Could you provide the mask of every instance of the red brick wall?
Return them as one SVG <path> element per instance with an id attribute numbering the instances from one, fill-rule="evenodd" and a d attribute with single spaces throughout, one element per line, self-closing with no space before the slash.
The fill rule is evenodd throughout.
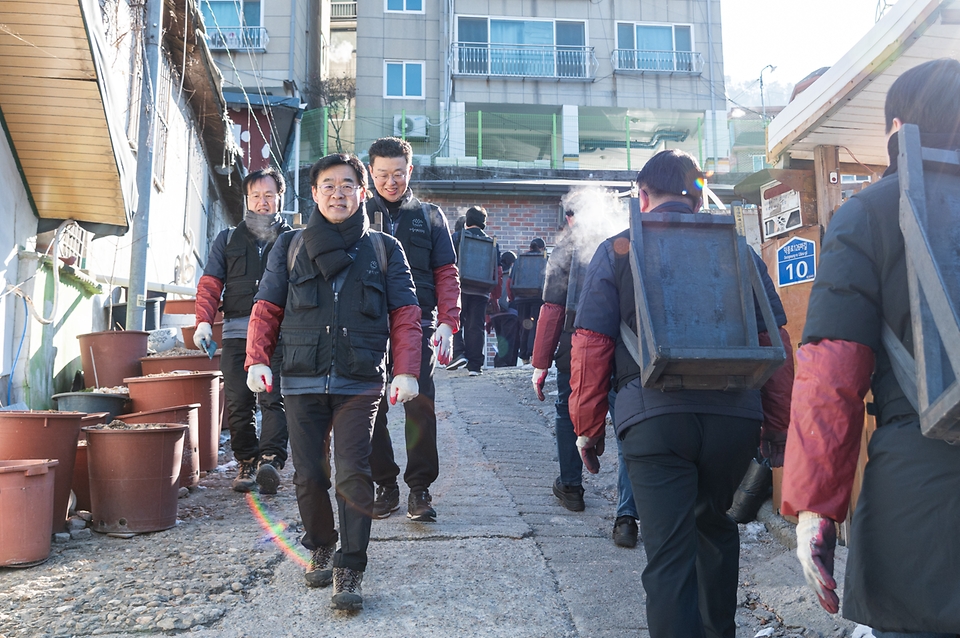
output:
<path id="1" fill-rule="evenodd" d="M 529 249 L 530 241 L 536 237 L 541 237 L 549 247 L 555 245 L 560 217 L 558 196 L 540 197 L 532 197 L 528 195 L 467 195 L 455 193 L 437 195 L 424 194 L 423 199 L 441 207 L 447 217 L 451 233 L 458 217 L 466 212 L 469 207 L 479 204 L 487 210 L 488 216 L 485 232 L 497 238 L 501 252 L 512 251 L 518 254 Z"/>

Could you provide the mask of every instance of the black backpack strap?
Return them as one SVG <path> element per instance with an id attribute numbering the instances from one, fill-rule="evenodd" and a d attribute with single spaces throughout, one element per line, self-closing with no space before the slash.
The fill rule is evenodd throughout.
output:
<path id="1" fill-rule="evenodd" d="M 421 202 L 421 207 L 423 215 L 426 225 L 428 235 L 432 237 L 432 226 L 433 226 L 431 205 L 425 202 Z"/>
<path id="2" fill-rule="evenodd" d="M 302 234 L 302 229 L 297 229 L 293 232 L 295 233 L 288 245 L 287 256 L 287 265 L 288 275 L 293 269 L 297 255 L 303 244 L 304 240 Z"/>
<path id="3" fill-rule="evenodd" d="M 379 232 L 371 232 L 370 235 L 373 246 L 379 267 L 386 278 L 387 270 L 387 259 L 385 246 L 382 234 Z"/>

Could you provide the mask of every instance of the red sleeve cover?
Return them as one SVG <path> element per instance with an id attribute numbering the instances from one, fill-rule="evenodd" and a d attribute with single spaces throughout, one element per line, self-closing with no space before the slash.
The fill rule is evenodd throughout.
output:
<path id="1" fill-rule="evenodd" d="M 548 370 L 553 362 L 553 356 L 556 351 L 565 322 L 565 308 L 559 305 L 546 302 L 541 306 L 537 323 L 532 358 L 533 368 Z"/>
<path id="2" fill-rule="evenodd" d="M 789 437 L 786 445 L 781 508 L 784 514 L 795 515 L 800 511 L 811 511 L 841 522 L 846 518 L 859 451 L 864 421 L 864 398 L 870 386 L 870 380 L 874 367 L 874 353 L 869 347 L 852 341 L 824 340 L 806 344 L 797 351 L 797 372 L 794 384 Z"/>
<path id="3" fill-rule="evenodd" d="M 608 396 L 613 365 L 615 346 L 614 340 L 606 335 L 583 329 L 577 329 L 572 338 L 571 369 L 571 394 L 569 400 L 569 411 L 576 435 L 592 437 L 603 436 L 608 404 Z"/>
<path id="4" fill-rule="evenodd" d="M 421 364 L 422 342 L 422 332 L 420 321 L 422 314 L 419 306 L 413 305 L 398 307 L 389 313 L 390 321 L 390 340 L 394 374 L 409 374 L 419 378 Z"/>
<path id="5" fill-rule="evenodd" d="M 196 321 L 196 325 L 203 322 L 213 325 L 220 303 L 221 296 L 224 286 L 224 282 L 217 278 L 210 275 L 203 275 L 200 279 L 197 286 L 197 293 L 195 307 Z"/>
<path id="6" fill-rule="evenodd" d="M 248 325 L 246 343 L 246 357 L 243 369 L 247 369 L 254 364 L 270 365 L 270 361 L 276 347 L 280 326 L 284 316 L 284 308 L 264 300 L 259 300 L 253 305 Z"/>
<path id="7" fill-rule="evenodd" d="M 448 264 L 434 270 L 434 282 L 437 299 L 438 317 L 438 322 L 450 325 L 455 333 L 459 331 L 460 319 L 460 284 L 458 270 L 456 264 Z"/>
<path id="8" fill-rule="evenodd" d="M 782 435 L 781 441 L 786 439 L 789 424 L 794 380 L 794 363 L 792 342 L 789 334 L 784 327 L 780 327 L 779 332 L 786 356 L 784 364 L 778 368 L 761 389 L 761 396 L 764 419 L 762 426 L 762 432 L 775 436 L 775 433 Z M 771 346 L 772 342 L 767 332 L 763 332 L 758 335 L 760 346 Z"/>

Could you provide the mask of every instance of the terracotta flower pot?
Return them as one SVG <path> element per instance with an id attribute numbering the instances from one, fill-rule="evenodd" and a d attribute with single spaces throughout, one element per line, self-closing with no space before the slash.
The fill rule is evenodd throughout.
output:
<path id="1" fill-rule="evenodd" d="M 51 533 L 64 531 L 75 461 L 77 444 L 83 418 L 88 415 L 78 412 L 34 411 L 0 411 L 0 460 L 41 459 L 55 459 L 59 461 L 55 476 L 54 495 L 51 513 Z"/>
<path id="2" fill-rule="evenodd" d="M 161 374 L 179 370 L 192 371 L 220 371 L 220 350 L 216 351 L 212 360 L 205 352 L 194 350 L 197 354 L 173 356 L 154 355 L 140 358 L 141 366 L 143 375 Z"/>
<path id="3" fill-rule="evenodd" d="M 42 563 L 49 557 L 51 545 L 51 533 L 57 460 L 5 460 L 0 462 L 0 566 L 25 567 Z"/>
<path id="4" fill-rule="evenodd" d="M 73 477 L 71 488 L 76 498 L 75 510 L 91 511 L 90 496 L 88 466 L 88 443 L 85 438 L 85 434 L 83 432 L 84 440 L 78 441 L 74 467 Z"/>
<path id="5" fill-rule="evenodd" d="M 200 466 L 199 443 L 199 428 L 198 421 L 201 404 L 195 403 L 187 405 L 183 405 L 128 414 L 118 416 L 117 419 L 131 424 L 150 423 L 174 423 L 187 425 L 184 440 L 180 477 L 180 487 L 195 487 L 199 482 Z"/>
<path id="6" fill-rule="evenodd" d="M 183 451 L 184 435 L 189 426 L 179 424 L 164 424 L 162 428 L 140 429 L 99 429 L 95 426 L 83 428 L 87 434 L 92 524 L 94 531 L 102 533 L 137 533 L 157 531 L 172 528 L 176 523 L 180 468 Z"/>
<path id="7" fill-rule="evenodd" d="M 201 404 L 198 416 L 200 471 L 208 471 L 216 468 L 219 444 L 220 416 L 220 382 L 223 374 L 218 371 L 207 371 L 182 374 L 167 374 L 160 376 L 149 376 L 128 378 L 123 381 L 129 386 L 134 411 L 145 411 L 196 403 Z"/>
<path id="8" fill-rule="evenodd" d="M 182 326 L 181 330 L 183 337 L 184 347 L 188 349 L 197 349 L 194 343 L 194 334 L 197 326 Z M 218 321 L 213 324 L 212 329 L 212 338 L 219 346 L 222 345 L 223 321 Z"/>
<path id="9" fill-rule="evenodd" d="M 195 310 L 196 298 L 172 299 L 168 297 L 164 305 L 163 312 L 165 314 L 195 314 Z"/>
<path id="10" fill-rule="evenodd" d="M 140 358 L 146 355 L 148 333 L 143 331 L 106 331 L 79 335 L 81 355 L 85 388 L 121 386 L 125 377 L 140 376 Z"/>

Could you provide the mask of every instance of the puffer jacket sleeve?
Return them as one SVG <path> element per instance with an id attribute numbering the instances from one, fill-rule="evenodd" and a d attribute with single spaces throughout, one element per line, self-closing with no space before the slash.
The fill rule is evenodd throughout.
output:
<path id="1" fill-rule="evenodd" d="M 270 365 L 271 358 L 275 350 L 281 325 L 284 315 L 284 309 L 268 301 L 261 300 L 254 303 L 248 325 L 246 344 L 246 354 L 244 370 L 255 364 Z"/>
<path id="2" fill-rule="evenodd" d="M 576 330 L 572 338 L 571 371 L 571 394 L 569 400 L 569 413 L 574 426 L 575 433 L 579 436 L 602 437 L 604 433 L 606 416 L 609 407 L 608 400 L 614 361 L 615 343 L 613 339 L 605 335 L 580 328 Z"/>
<path id="3" fill-rule="evenodd" d="M 454 262 L 437 268 L 433 270 L 437 301 L 437 323 L 445 323 L 452 327 L 454 333 L 459 332 L 460 322 L 460 284 L 458 268 Z"/>
<path id="4" fill-rule="evenodd" d="M 564 324 L 566 311 L 565 307 L 547 302 L 541 306 L 536 328 L 532 361 L 533 367 L 539 369 L 549 369 L 553 361 L 553 357 L 559 343 Z"/>
<path id="5" fill-rule="evenodd" d="M 864 398 L 870 386 L 870 380 L 874 367 L 874 354 L 871 348 L 856 342 L 836 340 L 822 340 L 805 344 L 797 351 L 797 370 L 793 390 L 790 427 L 785 456 L 781 510 L 784 514 L 795 515 L 801 511 L 811 511 L 838 521 L 845 521 L 850 499 L 853 479 L 859 454 L 865 411 Z"/>
<path id="6" fill-rule="evenodd" d="M 221 296 L 224 288 L 224 281 L 211 275 L 204 274 L 200 279 L 197 286 L 197 292 L 195 308 L 196 320 L 196 326 L 203 322 L 213 325 L 220 303 Z"/>

